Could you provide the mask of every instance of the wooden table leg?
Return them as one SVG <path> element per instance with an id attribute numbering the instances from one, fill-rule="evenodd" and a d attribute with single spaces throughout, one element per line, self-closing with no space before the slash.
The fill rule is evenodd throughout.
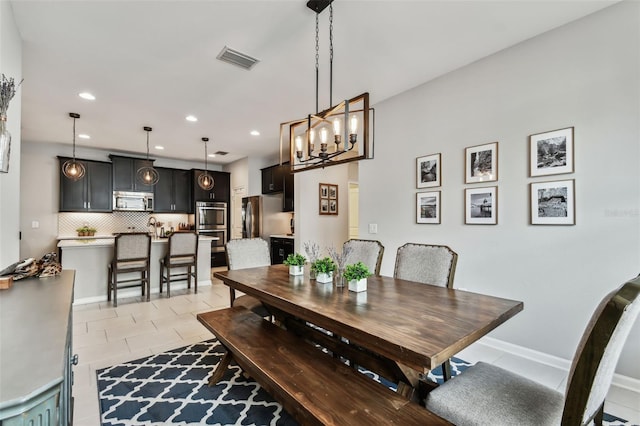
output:
<path id="1" fill-rule="evenodd" d="M 209 387 L 216 385 L 223 377 L 227 370 L 229 365 L 233 358 L 233 356 L 231 352 L 227 350 L 215 369 L 208 383 Z"/>

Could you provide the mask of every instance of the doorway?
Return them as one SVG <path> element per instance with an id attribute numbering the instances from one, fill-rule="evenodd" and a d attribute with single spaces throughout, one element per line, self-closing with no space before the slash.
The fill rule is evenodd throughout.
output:
<path id="1" fill-rule="evenodd" d="M 359 182 L 348 182 L 348 221 L 349 239 L 355 239 L 359 238 Z"/>

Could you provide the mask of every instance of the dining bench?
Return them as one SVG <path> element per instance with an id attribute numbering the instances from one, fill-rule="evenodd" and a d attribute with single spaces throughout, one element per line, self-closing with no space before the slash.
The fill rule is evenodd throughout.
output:
<path id="1" fill-rule="evenodd" d="M 227 351 L 214 371 L 209 384 L 214 385 L 223 378 L 231 361 L 235 362 L 277 400 L 302 425 L 388 424 L 393 425 L 446 425 L 450 423 L 327 354 L 290 332 L 270 322 L 241 306 L 197 314 L 198 320 L 217 337 Z"/>

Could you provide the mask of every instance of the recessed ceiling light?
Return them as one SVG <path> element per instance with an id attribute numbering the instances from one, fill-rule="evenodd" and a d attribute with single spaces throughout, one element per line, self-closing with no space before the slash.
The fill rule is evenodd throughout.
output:
<path id="1" fill-rule="evenodd" d="M 79 134 L 78 137 L 82 139 L 90 139 L 90 135 L 86 134 Z"/>
<path id="2" fill-rule="evenodd" d="M 214 154 L 208 154 L 208 158 L 209 157 L 215 158 L 217 156 Z"/>
<path id="3" fill-rule="evenodd" d="M 196 122 L 198 121 L 197 117 L 196 117 L 192 115 L 189 115 L 185 117 L 186 120 L 192 122 Z"/>
<path id="4" fill-rule="evenodd" d="M 253 130 L 249 133 L 253 136 L 259 136 L 260 134 L 260 132 L 256 130 Z"/>
<path id="5" fill-rule="evenodd" d="M 154 148 L 158 150 L 163 150 L 165 149 L 164 146 L 156 145 Z"/>
<path id="6" fill-rule="evenodd" d="M 84 99 L 89 100 L 94 100 L 96 99 L 94 95 L 88 92 L 81 92 L 83 93 L 79 93 L 79 96 Z"/>

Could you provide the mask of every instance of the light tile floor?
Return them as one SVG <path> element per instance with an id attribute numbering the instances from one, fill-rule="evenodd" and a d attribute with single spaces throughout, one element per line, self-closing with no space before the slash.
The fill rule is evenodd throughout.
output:
<path id="1" fill-rule="evenodd" d="M 79 354 L 79 364 L 74 367 L 74 380 L 73 393 L 75 400 L 74 425 L 79 426 L 100 426 L 96 379 L 96 370 L 119 363 L 163 352 L 167 350 L 209 339 L 213 336 L 194 318 L 197 313 L 223 308 L 229 306 L 229 289 L 214 278 L 211 286 L 200 286 L 198 295 L 189 290 L 173 290 L 171 299 L 155 294 L 148 303 L 136 298 L 119 300 L 119 305 L 116 309 L 108 302 L 74 306 L 73 354 Z M 528 377 L 560 391 L 566 386 L 566 371 L 512 355 L 477 342 L 457 355 L 461 358 L 472 363 L 483 361 L 497 365 Z M 612 387 L 605 406 L 607 412 L 629 420 L 631 424 L 640 425 L 640 394 L 624 389 Z"/>

